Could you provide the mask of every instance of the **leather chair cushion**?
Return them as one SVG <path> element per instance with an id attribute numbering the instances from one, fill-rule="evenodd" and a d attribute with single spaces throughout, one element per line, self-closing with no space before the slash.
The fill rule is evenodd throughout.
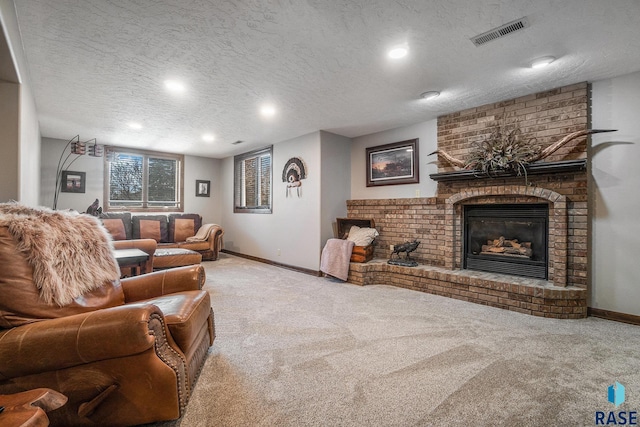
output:
<path id="1" fill-rule="evenodd" d="M 102 219 L 103 224 L 114 240 L 127 240 L 126 230 L 122 219 Z"/>
<path id="2" fill-rule="evenodd" d="M 205 241 L 203 242 L 186 242 L 174 243 L 162 244 L 161 248 L 180 248 L 195 251 L 202 251 L 209 250 L 211 245 L 209 241 Z"/>
<path id="3" fill-rule="evenodd" d="M 33 281 L 33 270 L 25 255 L 17 250 L 16 243 L 6 227 L 0 227 L 0 265 L 2 269 L 0 276 L 0 328 L 9 328 L 44 319 L 49 319 L 63 317 L 104 308 L 118 306 L 124 304 L 124 293 L 119 283 L 106 283 L 102 287 L 78 297 L 72 303 L 62 307 L 45 304 L 40 298 L 39 291 Z"/>
<path id="4" fill-rule="evenodd" d="M 167 217 L 164 215 L 137 215 L 132 217 L 133 229 L 133 239 L 143 239 L 147 238 L 156 240 L 156 242 L 168 242 L 168 226 Z"/>
<path id="5" fill-rule="evenodd" d="M 128 240 L 132 239 L 132 217 L 130 212 L 107 212 L 103 213 L 99 216 L 103 221 L 103 223 L 110 233 L 113 235 L 111 228 L 107 224 L 105 220 L 120 220 L 124 229 L 125 235 L 126 237 L 123 239 L 117 239 L 114 237 L 114 240 Z M 115 227 L 115 231 L 118 232 L 120 226 L 114 221 L 109 222 Z"/>
<path id="6" fill-rule="evenodd" d="M 146 300 L 160 308 L 165 317 L 165 321 L 174 340 L 184 354 L 189 354 L 193 346 L 198 344 L 196 340 L 203 325 L 207 323 L 207 319 L 211 312 L 211 307 L 209 294 L 206 291 L 198 290 L 196 291 L 184 291 L 180 293 L 172 294 Z"/>
<path id="7" fill-rule="evenodd" d="M 203 220 L 199 214 L 171 214 L 168 216 L 169 226 L 169 242 L 183 242 L 187 239 L 185 238 L 194 236 L 200 228 Z"/>
<path id="8" fill-rule="evenodd" d="M 158 248 L 154 254 L 153 263 L 153 267 L 158 269 L 163 268 L 176 267 L 196 264 L 200 264 L 202 260 L 202 255 L 199 253 L 191 250 L 178 248 Z"/>
<path id="9" fill-rule="evenodd" d="M 174 233 L 173 238 L 175 242 L 184 242 L 187 238 L 195 235 L 196 233 L 195 223 L 193 219 L 175 219 L 174 224 Z"/>

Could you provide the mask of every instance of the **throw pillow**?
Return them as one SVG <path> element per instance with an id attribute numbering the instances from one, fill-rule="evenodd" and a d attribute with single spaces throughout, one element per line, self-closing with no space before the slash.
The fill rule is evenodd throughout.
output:
<path id="1" fill-rule="evenodd" d="M 351 228 L 347 237 L 347 240 L 353 241 L 356 246 L 366 246 L 370 245 L 373 241 L 379 234 L 376 229 L 372 228 L 361 228 L 355 225 L 351 227 Z"/>

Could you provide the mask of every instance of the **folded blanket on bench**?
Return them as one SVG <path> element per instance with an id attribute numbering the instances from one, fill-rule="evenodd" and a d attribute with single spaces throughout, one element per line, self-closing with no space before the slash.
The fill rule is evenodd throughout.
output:
<path id="1" fill-rule="evenodd" d="M 348 277 L 350 259 L 355 243 L 352 241 L 332 238 L 327 241 L 321 253 L 321 263 L 320 270 L 329 275 L 337 278 L 346 281 Z"/>

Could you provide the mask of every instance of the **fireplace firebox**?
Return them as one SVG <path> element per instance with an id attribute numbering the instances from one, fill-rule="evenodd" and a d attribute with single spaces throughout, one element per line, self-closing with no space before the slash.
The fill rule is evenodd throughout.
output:
<path id="1" fill-rule="evenodd" d="M 548 228 L 549 208 L 547 204 L 493 204 L 489 205 L 465 205 L 464 210 L 464 268 L 469 269 L 544 279 L 548 279 Z"/>

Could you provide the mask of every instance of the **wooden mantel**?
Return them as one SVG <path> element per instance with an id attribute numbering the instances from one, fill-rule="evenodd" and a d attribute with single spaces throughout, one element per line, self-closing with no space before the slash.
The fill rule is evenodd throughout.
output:
<path id="1" fill-rule="evenodd" d="M 572 160 L 551 162 L 540 162 L 531 164 L 526 167 L 527 175 L 535 175 L 559 173 L 569 173 L 573 172 L 586 171 L 587 167 L 587 159 Z M 437 173 L 429 175 L 431 179 L 438 182 L 457 181 L 480 179 L 513 177 L 517 175 L 513 172 L 497 172 L 489 175 L 476 170 L 460 170 L 457 171 Z"/>

